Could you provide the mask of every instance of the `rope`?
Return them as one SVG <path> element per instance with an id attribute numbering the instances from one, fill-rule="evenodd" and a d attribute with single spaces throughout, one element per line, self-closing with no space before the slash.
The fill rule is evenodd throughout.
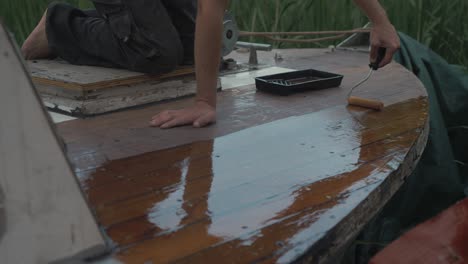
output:
<path id="1" fill-rule="evenodd" d="M 340 39 L 346 36 L 346 34 L 342 34 L 340 35 L 327 37 L 310 39 L 289 39 L 281 38 L 265 37 L 271 40 L 280 42 L 299 43 L 314 43 L 323 41 L 330 40 Z"/>
<path id="2" fill-rule="evenodd" d="M 240 31 L 239 34 L 240 37 L 254 36 L 259 37 L 264 37 L 271 40 L 280 42 L 301 43 L 314 43 L 328 40 L 332 40 L 339 39 L 351 34 L 358 33 L 366 33 L 370 32 L 370 29 L 364 29 L 360 28 L 360 29 L 347 30 L 333 31 L 316 31 L 294 32 L 258 32 Z M 291 39 L 273 37 L 278 35 L 287 36 L 300 36 L 323 35 L 330 35 L 333 34 L 336 36 L 323 37 L 319 38 L 307 39 Z"/>

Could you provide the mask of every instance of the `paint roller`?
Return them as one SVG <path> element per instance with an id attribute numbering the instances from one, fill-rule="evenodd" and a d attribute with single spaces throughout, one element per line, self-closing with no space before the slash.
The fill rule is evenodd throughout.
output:
<path id="1" fill-rule="evenodd" d="M 353 90 L 368 80 L 372 75 L 374 71 L 378 70 L 380 62 L 382 61 L 384 57 L 386 52 L 386 48 L 382 47 L 381 46 L 378 50 L 378 54 L 377 58 L 375 62 L 369 64 L 370 70 L 366 77 L 353 86 L 348 94 L 348 104 L 351 105 L 358 106 L 366 108 L 375 109 L 373 110 L 381 111 L 384 107 L 384 106 L 383 102 L 376 100 L 369 99 L 353 96 L 351 96 Z"/>

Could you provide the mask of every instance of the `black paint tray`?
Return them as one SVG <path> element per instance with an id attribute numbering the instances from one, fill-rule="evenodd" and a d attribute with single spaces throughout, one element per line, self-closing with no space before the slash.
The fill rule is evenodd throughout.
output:
<path id="1" fill-rule="evenodd" d="M 303 70 L 271 75 L 262 76 L 255 78 L 256 87 L 258 90 L 281 95 L 287 95 L 298 92 L 336 87 L 340 86 L 343 78 L 343 75 L 310 69 L 306 70 Z"/>

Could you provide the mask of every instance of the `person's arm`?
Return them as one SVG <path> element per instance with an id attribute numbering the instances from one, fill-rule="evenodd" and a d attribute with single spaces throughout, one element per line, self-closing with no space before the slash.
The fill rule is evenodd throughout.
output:
<path id="1" fill-rule="evenodd" d="M 393 54 L 400 48 L 400 41 L 396 31 L 394 27 L 389 20 L 386 13 L 384 9 L 377 0 L 354 0 L 355 4 L 364 12 L 372 23 L 371 40 L 371 46 L 370 59 L 372 62 L 376 60 L 379 47 L 383 47 L 387 49 L 386 54 L 379 67 L 383 67 L 392 61 Z"/>
<path id="2" fill-rule="evenodd" d="M 155 127 L 168 128 L 184 125 L 192 125 L 195 127 L 202 127 L 207 125 L 216 121 L 216 96 L 217 80 L 221 55 L 223 22 L 224 14 L 228 4 L 228 0 L 199 0 L 197 14 L 195 38 L 195 62 L 197 85 L 197 93 L 194 105 L 180 110 L 174 110 L 164 111 L 153 117 L 150 124 Z"/>

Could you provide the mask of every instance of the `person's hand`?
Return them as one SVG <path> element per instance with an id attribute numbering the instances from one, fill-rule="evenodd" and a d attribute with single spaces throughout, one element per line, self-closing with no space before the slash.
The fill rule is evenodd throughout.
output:
<path id="1" fill-rule="evenodd" d="M 212 106 L 206 102 L 202 101 L 196 101 L 194 105 L 180 110 L 167 110 L 160 113 L 152 117 L 150 125 L 156 127 L 163 128 L 163 129 L 186 125 L 192 125 L 195 127 L 203 127 L 215 122 L 216 120 L 216 109 Z"/>
<path id="2" fill-rule="evenodd" d="M 393 25 L 389 21 L 388 23 L 374 24 L 371 31 L 371 41 L 370 62 L 375 62 L 376 61 L 379 48 L 382 47 L 386 48 L 386 52 L 385 56 L 379 65 L 379 68 L 383 67 L 391 62 L 394 54 L 400 47 L 400 40 L 396 31 Z"/>

